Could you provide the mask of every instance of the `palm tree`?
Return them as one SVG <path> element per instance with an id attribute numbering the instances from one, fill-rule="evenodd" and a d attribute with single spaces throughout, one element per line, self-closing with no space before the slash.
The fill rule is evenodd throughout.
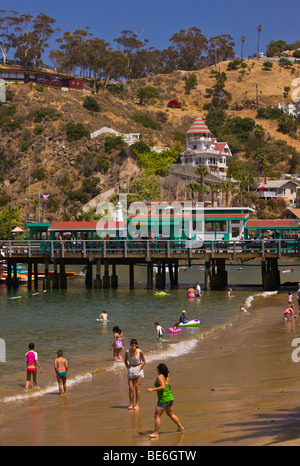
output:
<path id="1" fill-rule="evenodd" d="M 231 182 L 232 181 L 225 180 L 222 184 L 221 189 L 223 190 L 221 191 L 225 193 L 225 207 L 228 207 L 230 195 L 232 195 L 235 189 L 235 183 Z"/>
<path id="2" fill-rule="evenodd" d="M 243 61 L 243 50 L 244 44 L 246 40 L 246 38 L 247 37 L 243 36 L 241 38 L 242 45 L 241 46 L 241 58 Z"/>
<path id="3" fill-rule="evenodd" d="M 219 186 L 216 184 L 211 184 L 209 185 L 209 189 L 211 196 L 211 206 L 214 207 L 215 198 L 215 194 L 218 192 Z"/>
<path id="4" fill-rule="evenodd" d="M 197 201 L 196 200 L 197 194 L 199 194 L 200 190 L 200 185 L 197 183 L 191 183 L 187 185 L 186 186 L 186 192 L 190 194 L 193 202 Z"/>
<path id="5" fill-rule="evenodd" d="M 261 25 L 260 24 L 257 28 L 258 32 L 258 39 L 257 54 L 257 61 L 259 61 L 259 56 L 260 40 L 260 35 L 263 29 Z"/>
<path id="6" fill-rule="evenodd" d="M 201 166 L 197 168 L 197 174 L 201 175 L 200 176 L 201 193 L 201 197 L 200 202 L 203 202 L 204 198 L 204 179 L 209 173 L 208 169 L 204 166 Z"/>

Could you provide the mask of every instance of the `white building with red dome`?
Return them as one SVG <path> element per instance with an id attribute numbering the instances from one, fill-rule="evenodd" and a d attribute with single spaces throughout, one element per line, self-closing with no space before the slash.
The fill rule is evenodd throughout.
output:
<path id="1" fill-rule="evenodd" d="M 188 165 L 193 166 L 196 168 L 203 166 L 207 168 L 210 173 L 221 178 L 226 178 L 226 174 L 228 169 L 229 159 L 232 155 L 230 148 L 226 142 L 218 142 L 208 128 L 206 124 L 200 116 L 198 116 L 186 133 L 186 144 L 187 148 L 181 153 L 181 157 L 182 165 Z"/>

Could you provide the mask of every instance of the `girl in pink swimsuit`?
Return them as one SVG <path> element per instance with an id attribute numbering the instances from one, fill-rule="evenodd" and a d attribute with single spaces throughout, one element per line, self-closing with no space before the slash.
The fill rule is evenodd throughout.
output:
<path id="1" fill-rule="evenodd" d="M 26 354 L 27 370 L 27 379 L 25 387 L 25 390 L 28 390 L 31 378 L 32 375 L 33 377 L 33 385 L 37 387 L 37 379 L 36 366 L 38 366 L 40 370 L 41 374 L 43 372 L 41 367 L 38 361 L 38 355 L 34 350 L 34 344 L 30 342 L 29 346 L 29 350 Z"/>

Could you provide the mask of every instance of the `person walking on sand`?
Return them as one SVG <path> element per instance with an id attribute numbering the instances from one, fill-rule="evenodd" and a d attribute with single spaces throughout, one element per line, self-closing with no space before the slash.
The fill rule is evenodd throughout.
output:
<path id="1" fill-rule="evenodd" d="M 66 385 L 68 369 L 68 362 L 67 360 L 63 358 L 63 352 L 62 350 L 58 350 L 57 355 L 57 359 L 55 359 L 54 363 L 54 367 L 56 374 L 59 387 L 59 393 L 61 396 L 64 390 L 64 393 L 68 392 L 67 391 L 67 385 Z"/>
<path id="2" fill-rule="evenodd" d="M 125 356 L 125 364 L 128 370 L 128 377 L 129 397 L 130 405 L 127 410 L 139 410 L 141 393 L 140 392 L 140 386 L 142 381 L 144 377 L 144 373 L 143 368 L 145 366 L 146 362 L 144 354 L 138 347 L 138 343 L 136 339 L 132 339 L 130 342 L 130 349 L 126 351 Z M 134 389 L 136 394 L 136 404 L 134 408 Z"/>
<path id="3" fill-rule="evenodd" d="M 28 390 L 30 384 L 31 376 L 33 377 L 33 386 L 37 386 L 37 377 L 36 366 L 38 366 L 40 370 L 41 374 L 43 372 L 38 360 L 38 356 L 37 352 L 34 351 L 35 345 L 32 343 L 30 343 L 28 349 L 29 347 L 29 351 L 26 353 L 27 373 L 27 379 L 25 387 L 25 390 Z"/>
<path id="4" fill-rule="evenodd" d="M 122 361 L 123 363 L 123 357 L 122 359 L 121 353 L 124 348 L 124 336 L 122 331 L 118 326 L 114 326 L 113 328 L 114 336 L 114 340 L 112 344 L 110 349 L 114 348 L 113 349 L 113 351 L 114 361 L 119 362 L 117 361 Z"/>
<path id="5" fill-rule="evenodd" d="M 168 367 L 163 362 L 157 366 L 157 370 L 158 376 L 154 384 L 154 388 L 148 388 L 146 392 L 152 392 L 157 391 L 158 401 L 155 412 L 155 430 L 153 434 L 149 435 L 150 438 L 158 438 L 161 422 L 161 417 L 165 410 L 167 414 L 173 421 L 178 427 L 177 432 L 183 432 L 184 428 L 181 423 L 179 419 L 173 412 L 173 406 L 174 398 L 171 391 L 171 386 Z"/>

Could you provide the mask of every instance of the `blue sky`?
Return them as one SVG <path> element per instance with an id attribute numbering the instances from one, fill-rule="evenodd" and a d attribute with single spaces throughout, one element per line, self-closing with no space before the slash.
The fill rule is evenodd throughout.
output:
<path id="1" fill-rule="evenodd" d="M 212 1 L 190 0 L 154 0 L 147 2 L 140 0 L 97 0 L 74 0 L 52 0 L 46 4 L 36 0 L 30 0 L 26 3 L 22 0 L 10 0 L 7 7 L 2 4 L 1 9 L 11 9 L 23 13 L 30 13 L 35 16 L 42 12 L 56 19 L 56 26 L 60 28 L 62 32 L 80 29 L 90 26 L 90 31 L 97 37 L 104 39 L 114 47 L 118 45 L 112 41 L 121 35 L 121 31 L 126 29 L 131 30 L 141 38 L 149 40 L 149 45 L 161 50 L 171 45 L 169 41 L 173 34 L 180 30 L 195 26 L 199 28 L 208 39 L 213 36 L 230 33 L 236 42 L 236 53 L 240 54 L 241 37 L 246 35 L 246 41 L 244 47 L 244 56 L 252 55 L 257 50 L 257 27 L 260 23 L 264 27 L 261 36 L 261 51 L 265 51 L 267 44 L 272 40 L 284 39 L 288 44 L 300 39 L 299 23 L 300 13 L 300 0 L 288 0 L 284 2 L 277 0 L 253 0 L 245 2 L 238 0 L 216 0 Z M 54 37 L 50 43 L 51 48 L 57 48 Z"/>

